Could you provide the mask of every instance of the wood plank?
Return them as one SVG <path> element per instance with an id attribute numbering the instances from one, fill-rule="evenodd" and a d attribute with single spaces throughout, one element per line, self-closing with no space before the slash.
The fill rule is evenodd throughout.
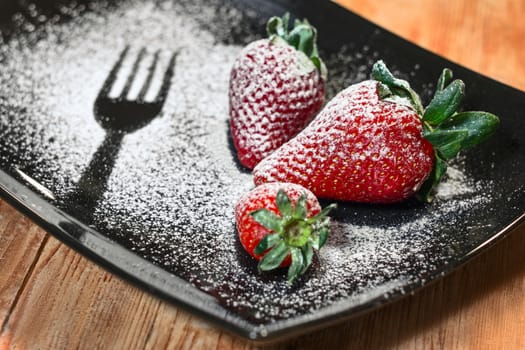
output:
<path id="1" fill-rule="evenodd" d="M 46 244 L 29 280 L 8 320 L 1 337 L 9 340 L 11 346 L 22 349 L 40 348 L 47 349 L 70 349 L 145 348 L 150 349 L 165 348 L 184 349 L 216 347 L 219 343 L 234 344 L 234 339 L 212 328 L 208 324 L 153 297 L 135 288 L 95 265 L 55 239 L 51 237 Z"/>
<path id="2" fill-rule="evenodd" d="M 19 294 L 27 275 L 30 271 L 46 236 L 45 232 L 36 226 L 28 219 L 4 202 L 0 200 L 0 329 L 2 328 Z"/>
<path id="3" fill-rule="evenodd" d="M 525 1 L 502 1 L 498 0 L 470 1 L 425 0 L 417 1 L 396 0 L 382 1 L 356 0 L 337 0 L 338 3 L 403 37 L 431 51 L 486 75 L 525 91 L 525 51 L 523 47 L 525 40 L 525 22 L 521 18 L 525 12 Z"/>

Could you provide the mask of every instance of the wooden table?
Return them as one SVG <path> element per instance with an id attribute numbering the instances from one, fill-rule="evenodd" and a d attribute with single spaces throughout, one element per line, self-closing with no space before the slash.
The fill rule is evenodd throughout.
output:
<path id="1" fill-rule="evenodd" d="M 0 350 L 11 346 L 18 349 L 110 349 L 114 348 L 181 349 L 252 349 L 254 345 L 223 332 L 195 317 L 149 295 L 108 273 L 56 240 L 4 202 L 0 202 Z M 525 349 L 525 225 L 520 226 L 504 240 L 454 273 L 427 287 L 415 295 L 353 320 L 303 337 L 271 346 L 276 349 L 302 348 L 353 349 L 399 348 L 404 349 Z M 521 17 L 525 12 L 525 2 L 519 0 L 447 1 L 428 1 L 390 0 L 386 2 L 355 0 L 338 0 L 345 6 L 406 38 L 450 59 L 520 89 L 525 90 L 525 23 Z"/>

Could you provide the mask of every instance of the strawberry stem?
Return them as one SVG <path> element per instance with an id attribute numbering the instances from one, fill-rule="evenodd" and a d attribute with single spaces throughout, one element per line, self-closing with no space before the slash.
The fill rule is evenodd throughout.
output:
<path id="1" fill-rule="evenodd" d="M 289 13 L 285 13 L 282 17 L 271 17 L 267 23 L 267 32 L 271 41 L 274 37 L 278 37 L 282 39 L 297 50 L 303 52 L 312 62 L 318 70 L 324 81 L 327 77 L 327 70 L 325 65 L 319 56 L 317 45 L 317 30 L 305 19 L 302 21 L 295 19 L 293 28 L 290 32 L 289 25 L 290 17 Z"/>
<path id="2" fill-rule="evenodd" d="M 460 79 L 452 80 L 453 74 L 450 69 L 445 68 L 438 79 L 435 95 L 427 107 L 423 108 L 419 97 L 410 87 L 407 81 L 396 78 L 388 69 L 383 61 L 377 61 L 372 68 L 372 78 L 379 82 L 378 93 L 381 99 L 387 100 L 395 103 L 410 104 L 421 118 L 423 126 L 422 136 L 433 145 L 435 155 L 434 168 L 416 196 L 425 203 L 432 200 L 434 191 L 447 170 L 447 161 L 457 156 L 460 151 L 474 146 L 482 142 L 494 132 L 499 122 L 498 117 L 488 112 L 457 112 L 465 93 L 465 84 Z"/>
<path id="3" fill-rule="evenodd" d="M 372 78 L 383 84 L 382 88 L 383 90 L 383 98 L 392 99 L 392 101 L 397 103 L 408 104 L 413 107 L 416 112 L 421 115 L 424 109 L 418 94 L 412 89 L 407 81 L 395 77 L 389 70 L 383 61 L 379 60 L 372 66 Z M 388 91 L 390 91 L 390 95 L 388 95 Z M 404 99 L 404 101 L 399 99 Z"/>
<path id="4" fill-rule="evenodd" d="M 292 262 L 288 271 L 288 283 L 292 283 L 311 266 L 314 249 L 319 250 L 327 240 L 330 223 L 328 213 L 337 206 L 333 204 L 326 207 L 313 217 L 307 218 L 306 194 L 302 194 L 294 207 L 285 191 L 279 190 L 275 200 L 280 213 L 278 215 L 267 209 L 263 208 L 250 213 L 255 221 L 273 232 L 265 236 L 256 247 L 254 251 L 257 255 L 265 254 L 260 261 L 258 267 L 259 271 L 268 271 L 279 267 L 287 256 L 291 256 Z"/>

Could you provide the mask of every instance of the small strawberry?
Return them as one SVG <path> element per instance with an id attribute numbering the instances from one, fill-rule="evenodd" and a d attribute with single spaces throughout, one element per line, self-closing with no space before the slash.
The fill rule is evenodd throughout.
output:
<path id="1" fill-rule="evenodd" d="M 259 261 L 258 267 L 260 271 L 267 271 L 282 266 L 290 266 L 288 272 L 288 281 L 291 283 L 311 265 L 314 249 L 320 249 L 324 244 L 329 234 L 329 219 L 326 215 L 336 205 L 331 205 L 322 209 L 317 199 L 310 191 L 299 185 L 287 183 L 269 183 L 257 187 L 240 198 L 235 207 L 235 216 L 240 242 L 248 253 Z"/>
<path id="2" fill-rule="evenodd" d="M 288 32 L 289 18 L 287 13 L 283 18 L 274 17 L 269 20 L 267 27 L 269 38 L 256 41 L 245 47 L 234 63 L 231 73 L 229 93 L 230 125 L 231 133 L 240 163 L 251 170 L 261 160 L 295 135 L 305 127 L 321 108 L 324 103 L 326 68 L 318 56 L 316 44 L 316 29 L 306 21 L 296 21 L 293 29 Z"/>
<path id="3" fill-rule="evenodd" d="M 276 181 L 298 183 L 309 189 L 318 197 L 359 202 L 390 203 L 404 200 L 419 191 L 418 197 L 427 202 L 431 200 L 433 191 L 445 172 L 447 165 L 446 161 L 456 156 L 460 150 L 476 145 L 492 134 L 499 122 L 498 117 L 486 112 L 456 112 L 464 94 L 464 83 L 460 80 L 452 81 L 452 72 L 445 68 L 438 82 L 437 91 L 429 105 L 424 109 L 417 94 L 410 87 L 408 82 L 394 77 L 383 62 L 379 61 L 373 66 L 372 75 L 373 79 L 348 87 L 331 100 L 310 125 L 294 138 L 261 162 L 254 170 L 254 180 L 256 184 Z"/>

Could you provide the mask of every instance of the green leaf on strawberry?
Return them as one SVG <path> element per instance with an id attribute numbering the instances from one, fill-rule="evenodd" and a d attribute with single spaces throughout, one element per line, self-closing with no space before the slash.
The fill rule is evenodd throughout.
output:
<path id="1" fill-rule="evenodd" d="M 382 83 L 382 90 L 390 92 L 390 95 L 383 95 L 383 98 L 393 99 L 393 102 L 406 104 L 399 100 L 399 98 L 404 99 L 420 114 L 423 113 L 423 108 L 418 94 L 412 89 L 407 81 L 395 77 L 389 70 L 383 61 L 379 61 L 374 64 L 372 71 L 372 78 Z"/>
<path id="2" fill-rule="evenodd" d="M 434 97 L 426 108 L 422 108 L 419 96 L 412 90 L 407 81 L 396 78 L 388 69 L 383 61 L 377 61 L 372 68 L 372 77 L 380 83 L 379 96 L 383 99 L 399 103 L 406 99 L 419 115 L 423 124 L 423 137 L 431 143 L 435 151 L 434 167 L 431 173 L 419 191 L 418 198 L 426 202 L 431 201 L 435 189 L 446 172 L 447 161 L 457 156 L 460 151 L 475 146 L 490 136 L 495 130 L 499 123 L 498 117 L 490 113 L 474 111 L 464 112 L 457 112 L 465 93 L 465 84 L 459 79 L 453 80 L 453 72 L 449 69 L 444 69 L 437 82 L 437 87 Z"/>
<path id="3" fill-rule="evenodd" d="M 441 179 L 445 174 L 447 169 L 447 165 L 446 161 L 442 159 L 439 155 L 436 155 L 434 161 L 434 165 L 431 172 L 429 176 L 416 195 L 419 200 L 423 202 L 427 202 L 427 203 L 431 201 L 433 197 L 433 191 L 435 184 L 439 183 Z"/>
<path id="4" fill-rule="evenodd" d="M 464 96 L 465 86 L 461 80 L 455 80 L 441 91 L 437 92 L 432 100 L 425 110 L 423 116 L 423 120 L 431 125 L 438 125 L 447 119 L 456 112 Z"/>
<path id="5" fill-rule="evenodd" d="M 290 284 L 301 274 L 305 272 L 312 262 L 314 249 L 320 249 L 327 240 L 330 222 L 327 215 L 336 205 L 334 204 L 327 206 L 312 217 L 308 217 L 307 199 L 305 194 L 301 195 L 294 206 L 286 192 L 281 189 L 277 192 L 275 203 L 280 215 L 266 208 L 257 209 L 249 214 L 255 221 L 271 232 L 262 238 L 254 250 L 255 255 L 263 255 L 258 265 L 259 271 L 267 271 L 279 267 L 287 257 L 291 256 L 291 264 L 288 271 L 288 280 Z"/>
<path id="6" fill-rule="evenodd" d="M 271 40 L 275 40 L 276 38 L 280 38 L 297 50 L 303 52 L 308 57 L 318 70 L 322 78 L 326 81 L 327 77 L 327 70 L 325 65 L 319 56 L 317 45 L 317 30 L 306 19 L 302 20 L 294 20 L 294 26 L 290 32 L 289 27 L 290 17 L 289 13 L 285 13 L 282 17 L 271 17 L 267 23 L 267 33 Z"/>
<path id="7" fill-rule="evenodd" d="M 450 82 L 453 77 L 453 72 L 448 68 L 444 68 L 438 80 L 438 81 L 435 94 L 436 94 L 442 91 Z"/>
<path id="8" fill-rule="evenodd" d="M 472 111 L 468 112 L 461 112 L 456 114 L 440 125 L 440 130 L 463 130 L 468 133 L 462 141 L 462 148 L 467 148 L 472 147 L 480 143 L 489 137 L 493 132 L 499 123 L 499 119 L 494 115 L 490 113 L 478 111 Z"/>

